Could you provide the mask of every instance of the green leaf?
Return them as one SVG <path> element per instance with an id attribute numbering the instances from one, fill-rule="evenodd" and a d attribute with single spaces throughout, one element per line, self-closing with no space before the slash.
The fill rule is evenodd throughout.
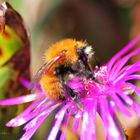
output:
<path id="1" fill-rule="evenodd" d="M 0 99 L 3 99 L 4 97 L 5 89 L 6 89 L 8 85 L 7 84 L 10 79 L 12 74 L 12 69 L 11 71 L 10 67 L 6 66 L 1 68 L 0 69 L 0 80 L 1 78 L 0 87 Z"/>
<path id="2" fill-rule="evenodd" d="M 6 34 L 0 34 L 0 66 L 1 66 L 5 63 L 16 53 L 20 50 L 21 50 L 23 46 L 22 42 L 19 37 L 15 34 L 15 32 L 11 30 L 8 26 L 6 26 L 5 33 Z"/>
<path id="3" fill-rule="evenodd" d="M 30 42 L 29 35 L 23 20 L 21 16 L 13 9 L 9 3 L 5 2 L 1 4 L 0 5 L 0 99 L 3 99 L 15 97 L 27 94 L 29 93 L 28 89 L 27 89 L 20 83 L 19 78 L 21 77 L 27 80 L 30 80 Z M 4 122 L 4 123 L 11 118 L 21 111 L 24 107 L 24 105 L 19 105 L 21 106 L 16 106 L 12 107 L 12 110 L 9 106 L 8 108 L 2 107 L 0 109 L 0 122 Z M 10 133 L 13 131 L 11 130 L 8 132 Z M 11 129 L 13 128 L 8 128 Z"/>

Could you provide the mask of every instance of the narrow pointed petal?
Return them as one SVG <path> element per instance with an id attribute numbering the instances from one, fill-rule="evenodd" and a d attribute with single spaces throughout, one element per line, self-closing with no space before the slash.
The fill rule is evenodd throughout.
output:
<path id="1" fill-rule="evenodd" d="M 60 103 L 57 104 L 51 107 L 47 110 L 46 110 L 41 113 L 36 117 L 28 123 L 27 124 L 24 128 L 25 132 L 26 131 L 22 137 L 21 136 L 20 140 L 29 140 L 36 131 L 38 128 L 42 123 L 50 114 L 51 112 L 57 108 L 60 104 Z"/>
<path id="2" fill-rule="evenodd" d="M 131 117 L 131 114 L 126 105 L 122 103 L 122 102 L 116 94 L 114 94 L 110 93 L 111 99 L 112 97 L 113 102 L 119 111 L 129 117 Z"/>
<path id="3" fill-rule="evenodd" d="M 127 63 L 129 59 L 135 55 L 140 53 L 140 48 L 139 48 L 135 50 L 128 54 L 128 55 L 117 61 L 113 68 L 111 69 L 110 74 L 111 79 L 117 78 L 116 77 L 121 68 Z"/>
<path id="4" fill-rule="evenodd" d="M 27 115 L 35 108 L 40 104 L 45 101 L 47 101 L 47 98 L 43 99 L 36 100 L 35 102 L 34 102 L 27 108 L 19 115 L 17 115 L 21 117 L 22 116 L 26 116 Z"/>
<path id="5" fill-rule="evenodd" d="M 140 118 L 140 106 L 136 103 L 134 102 L 132 106 L 131 107 L 131 108 Z"/>
<path id="6" fill-rule="evenodd" d="M 39 106 L 41 103 L 45 101 L 42 101 L 42 102 L 41 101 L 37 107 L 36 105 L 36 108 L 32 111 L 28 113 L 30 114 L 25 114 L 25 112 L 21 113 L 20 115 L 15 118 L 14 118 L 6 124 L 6 126 L 15 127 L 25 124 L 25 123 L 38 115 L 48 107 L 53 104 L 52 103 L 51 101 L 46 103 L 42 104 L 42 106 Z"/>
<path id="7" fill-rule="evenodd" d="M 30 102 L 43 97 L 46 95 L 44 93 L 40 93 L 38 94 L 32 94 L 18 97 L 4 100 L 0 100 L 0 105 L 7 106 L 20 104 Z"/>
<path id="8" fill-rule="evenodd" d="M 138 74 L 129 75 L 127 76 L 126 74 L 126 76 L 123 74 L 121 75 L 115 80 L 114 79 L 114 83 L 120 83 L 121 81 L 125 82 L 123 81 L 135 80 L 139 80 L 140 79 L 140 75 Z"/>
<path id="9" fill-rule="evenodd" d="M 115 55 L 114 55 L 110 61 L 109 61 L 107 65 L 108 65 L 108 70 L 110 73 L 110 70 L 114 64 L 120 57 L 126 53 L 133 47 L 135 46 L 133 45 L 137 45 L 136 44 L 140 39 L 140 34 L 138 37 L 134 39 L 121 50 Z"/>
<path id="10" fill-rule="evenodd" d="M 123 68 L 119 71 L 117 75 L 118 75 L 118 77 L 122 75 L 126 76 L 140 71 L 140 61 L 137 62 L 133 64 L 129 65 L 128 65 Z M 117 77 L 116 76 L 116 78 L 117 78 Z"/>
<path id="11" fill-rule="evenodd" d="M 133 90 L 137 93 L 136 94 L 140 96 L 140 88 L 139 88 L 133 84 L 131 83 L 127 83 L 126 85 L 132 88 L 133 89 L 135 89 Z"/>
<path id="12" fill-rule="evenodd" d="M 41 91 L 41 86 L 38 84 L 36 84 L 32 82 L 30 82 L 26 80 L 22 77 L 20 77 L 19 80 L 23 86 L 27 88 L 28 89 L 33 90 L 34 89 L 38 91 Z"/>
<path id="13" fill-rule="evenodd" d="M 62 122 L 64 118 L 64 116 L 66 112 L 66 111 L 70 104 L 69 103 L 62 108 L 61 109 L 55 116 L 55 121 L 52 129 L 47 140 L 55 140 L 58 132 L 60 128 Z"/>
<path id="14" fill-rule="evenodd" d="M 74 118 L 73 122 L 73 126 L 72 129 L 75 134 L 78 130 L 79 125 L 81 117 L 80 111 L 78 111 Z"/>
<path id="15" fill-rule="evenodd" d="M 67 127 L 70 119 L 73 112 L 71 109 L 70 112 L 66 115 L 64 125 L 64 131 L 63 129 L 62 133 L 60 137 L 60 140 L 65 140 L 66 132 Z"/>
<path id="16" fill-rule="evenodd" d="M 136 80 L 134 79 L 139 80 L 140 79 L 140 75 L 138 74 L 132 74 L 134 75 L 130 75 L 126 77 L 124 77 L 125 79 L 125 81 L 132 80 Z"/>
<path id="17" fill-rule="evenodd" d="M 32 89 L 33 88 L 33 84 L 31 84 L 31 82 L 26 80 L 22 77 L 20 77 L 19 80 L 20 81 L 22 85 L 28 89 Z"/>
<path id="18" fill-rule="evenodd" d="M 114 121 L 113 116 L 110 112 L 110 111 L 106 97 L 100 97 L 100 111 L 101 117 L 105 126 L 106 130 L 106 132 L 107 140 L 123 140 L 123 139 L 119 130 L 116 123 L 115 124 L 115 119 Z"/>
<path id="19" fill-rule="evenodd" d="M 119 95 L 130 108 L 137 113 L 138 116 L 140 116 L 140 106 L 135 103 L 128 95 L 122 93 L 124 92 L 120 91 L 118 93 Z"/>
<path id="20" fill-rule="evenodd" d="M 94 102 L 92 101 L 85 102 L 85 108 L 84 108 L 85 110 L 83 114 L 83 117 L 82 128 L 80 136 L 81 140 L 86 140 L 84 139 L 89 140 L 96 140 L 96 122 L 95 124 L 96 120 L 96 110 L 97 102 L 95 98 Z"/>
<path id="21" fill-rule="evenodd" d="M 6 124 L 6 126 L 13 127 L 19 126 L 25 123 L 26 121 L 24 117 L 25 116 L 31 112 L 42 100 L 43 99 L 39 100 L 38 100 L 32 103 L 28 108 L 23 111 L 25 112 L 23 112 L 19 115 L 11 120 Z"/>

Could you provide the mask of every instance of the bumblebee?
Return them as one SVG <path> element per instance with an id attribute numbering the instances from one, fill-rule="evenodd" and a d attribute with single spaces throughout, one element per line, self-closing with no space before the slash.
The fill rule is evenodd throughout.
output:
<path id="1" fill-rule="evenodd" d="M 79 101 L 78 93 L 70 88 L 67 84 L 67 82 L 69 79 L 70 75 L 77 75 L 82 76 L 86 78 L 90 78 L 95 79 L 92 71 L 95 66 L 93 63 L 94 63 L 94 52 L 92 47 L 88 45 L 85 41 L 78 41 L 74 39 L 66 39 L 59 41 L 52 45 L 45 51 L 44 58 L 45 63 L 44 64 L 39 70 L 36 75 L 35 78 L 40 84 L 42 89 L 47 95 L 50 99 L 55 100 L 64 100 L 68 97 L 75 101 L 78 105 L 79 106 L 81 106 L 80 99 Z"/>

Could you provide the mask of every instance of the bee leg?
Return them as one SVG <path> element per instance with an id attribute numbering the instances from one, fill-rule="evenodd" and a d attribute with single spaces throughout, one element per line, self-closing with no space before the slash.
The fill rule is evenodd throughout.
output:
<path id="1" fill-rule="evenodd" d="M 64 83 L 64 88 L 65 88 L 68 95 L 77 105 L 81 110 L 83 110 L 83 106 L 80 100 L 77 95 L 79 94 L 75 92 L 68 86 L 68 85 Z"/>
<path id="2" fill-rule="evenodd" d="M 77 72 L 75 72 L 77 76 L 83 76 L 87 79 L 91 79 L 98 83 L 100 82 L 95 78 L 94 73 L 90 70 L 88 69 L 90 68 L 85 67 L 87 68 L 81 69 Z M 79 61 L 79 63 L 80 63 L 80 62 Z"/>
<path id="3" fill-rule="evenodd" d="M 63 79 L 63 74 L 62 74 L 64 70 L 63 68 L 57 68 L 54 72 L 55 75 L 59 78 L 60 82 L 65 90 L 66 90 L 67 95 L 74 101 L 81 110 L 83 110 L 83 107 L 81 102 L 80 101 L 79 96 L 78 98 L 78 93 L 74 92 L 65 82 L 64 77 Z M 68 71 L 70 71 L 69 69 Z"/>
<path id="4" fill-rule="evenodd" d="M 87 79 L 91 79 L 95 81 L 97 83 L 101 83 L 97 80 L 99 79 L 96 79 L 93 73 L 94 72 L 92 72 L 88 70 L 85 72 L 85 74 Z"/>

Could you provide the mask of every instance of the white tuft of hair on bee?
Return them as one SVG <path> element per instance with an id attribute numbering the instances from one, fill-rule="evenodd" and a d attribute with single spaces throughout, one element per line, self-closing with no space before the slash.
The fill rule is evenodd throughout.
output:
<path id="1" fill-rule="evenodd" d="M 84 50 L 85 54 L 88 55 L 89 58 L 93 56 L 95 53 L 92 47 L 93 46 L 86 46 Z"/>

